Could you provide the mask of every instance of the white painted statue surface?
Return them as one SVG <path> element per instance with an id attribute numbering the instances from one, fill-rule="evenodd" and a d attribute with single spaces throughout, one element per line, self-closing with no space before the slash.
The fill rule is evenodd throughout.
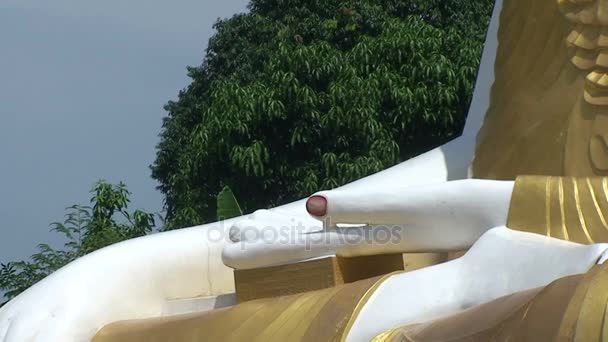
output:
<path id="1" fill-rule="evenodd" d="M 499 18 L 503 0 L 497 0 L 487 37 L 474 95 L 463 135 L 449 143 L 389 169 L 333 190 L 320 192 L 314 198 L 326 206 L 311 202 L 308 210 L 322 214 L 314 217 L 307 213 L 305 200 L 235 219 L 135 239 L 102 249 L 73 262 L 26 291 L 0 309 L 0 342 L 46 341 L 89 341 L 102 326 L 120 320 L 157 317 L 177 313 L 168 305 L 174 301 L 208 297 L 197 310 L 208 310 L 225 305 L 214 300 L 218 296 L 234 293 L 233 269 L 246 269 L 290 263 L 334 255 L 353 256 L 388 253 L 462 250 L 471 247 L 465 256 L 443 264 L 390 277 L 378 288 L 357 317 L 347 337 L 347 341 L 366 341 L 386 330 L 412 323 L 430 320 L 516 292 L 545 285 L 558 278 L 588 271 L 594 264 L 603 262 L 608 245 L 602 243 L 585 245 L 506 228 L 514 182 L 469 179 L 469 168 L 475 152 L 476 137 L 490 103 L 490 90 L 493 83 Z M 375 234 L 379 226 L 391 232 L 390 236 Z M 282 242 L 277 238 L 290 231 L 290 239 Z"/>

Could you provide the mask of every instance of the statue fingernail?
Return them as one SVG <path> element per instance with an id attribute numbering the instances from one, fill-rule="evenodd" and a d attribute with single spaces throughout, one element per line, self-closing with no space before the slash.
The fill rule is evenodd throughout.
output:
<path id="1" fill-rule="evenodd" d="M 325 197 L 316 195 L 317 196 L 312 196 L 307 200 L 306 204 L 306 208 L 309 214 L 320 217 L 326 215 L 327 211 L 327 200 Z"/>

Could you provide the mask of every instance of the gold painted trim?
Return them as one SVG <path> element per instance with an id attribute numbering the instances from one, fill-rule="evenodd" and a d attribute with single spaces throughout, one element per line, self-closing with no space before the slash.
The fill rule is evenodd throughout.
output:
<path id="1" fill-rule="evenodd" d="M 575 200 L 575 204 L 579 220 L 580 223 L 583 231 L 589 243 L 593 243 L 593 240 L 590 235 L 583 212 L 582 211 L 577 181 L 576 178 L 572 178 L 573 189 L 574 193 Z"/>
<path id="2" fill-rule="evenodd" d="M 366 291 L 359 301 L 355 307 L 347 324 L 344 330 L 340 339 L 340 342 L 345 342 L 347 337 L 350 332 L 355 321 L 358 317 L 363 308 L 367 303 L 370 298 L 381 285 L 389 278 L 394 275 L 405 273 L 405 271 L 396 271 L 383 276 Z"/>
<path id="3" fill-rule="evenodd" d="M 589 290 L 596 277 L 600 273 L 602 269 L 601 265 L 597 265 L 593 267 L 584 275 L 571 298 L 562 319 L 556 338 L 556 342 L 570 342 L 575 341 L 577 327 L 580 314 L 582 308 Z"/>
<path id="4" fill-rule="evenodd" d="M 395 338 L 401 333 L 402 329 L 400 328 L 395 328 L 386 331 L 378 335 L 371 340 L 371 342 L 384 342 L 391 341 Z M 410 340 L 412 339 L 408 339 L 408 341 Z"/>
<path id="5" fill-rule="evenodd" d="M 553 177 L 549 176 L 546 181 L 545 188 L 545 212 L 546 232 L 546 236 L 550 237 L 551 235 L 551 217 L 550 213 L 551 213 L 550 207 L 551 203 L 551 184 L 552 178 Z"/>
<path id="6" fill-rule="evenodd" d="M 594 177 L 583 177 L 577 178 L 567 177 L 520 176 L 516 180 L 511 199 L 507 223 L 507 227 L 512 229 L 550 236 L 564 240 L 587 244 L 608 242 L 608 203 L 604 196 L 608 194 L 604 189 L 608 183 L 608 177 L 604 178 Z"/>
<path id="7" fill-rule="evenodd" d="M 558 178 L 558 187 L 559 203 L 561 219 L 562 231 L 564 238 L 564 240 L 570 240 L 569 237 L 568 231 L 566 226 L 565 207 L 564 193 L 563 184 L 563 178 L 559 177 L 561 178 Z"/>
<path id="8" fill-rule="evenodd" d="M 589 189 L 592 199 L 594 206 L 602 224 L 607 231 L 608 229 L 608 225 L 605 218 L 603 214 L 596 195 L 590 180 L 590 178 L 586 178 L 586 183 Z M 604 178 L 601 182 L 605 184 L 606 179 Z"/>

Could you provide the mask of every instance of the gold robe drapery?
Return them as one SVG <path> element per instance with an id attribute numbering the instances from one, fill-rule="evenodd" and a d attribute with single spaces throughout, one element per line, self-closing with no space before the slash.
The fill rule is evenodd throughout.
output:
<path id="1" fill-rule="evenodd" d="M 376 287 L 388 276 L 372 278 L 341 286 L 282 297 L 254 300 L 231 307 L 198 314 L 181 315 L 172 317 L 118 322 L 106 326 L 93 338 L 93 342 L 155 342 L 241 341 L 309 341 L 313 342 L 342 340 L 357 314 Z"/>
<path id="2" fill-rule="evenodd" d="M 583 176 L 608 176 L 608 76 L 608 23 L 595 18 L 603 14 L 607 0 L 504 0 L 498 32 L 498 43 L 490 101 L 481 130 L 478 134 L 476 154 L 471 168 L 475 178 L 513 180 L 520 175 Z"/>

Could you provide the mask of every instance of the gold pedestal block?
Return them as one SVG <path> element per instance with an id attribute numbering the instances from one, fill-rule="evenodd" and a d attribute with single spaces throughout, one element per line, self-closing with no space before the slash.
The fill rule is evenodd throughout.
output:
<path id="1" fill-rule="evenodd" d="M 445 262 L 449 260 L 448 253 L 404 253 L 403 256 L 404 270 L 408 272 L 439 264 Z"/>
<path id="2" fill-rule="evenodd" d="M 276 297 L 322 289 L 390 273 L 395 271 L 404 270 L 403 254 L 393 254 L 391 255 L 377 255 L 348 258 L 344 257 L 329 257 L 292 264 L 245 270 L 234 270 L 237 301 L 242 302 L 261 298 Z"/>

